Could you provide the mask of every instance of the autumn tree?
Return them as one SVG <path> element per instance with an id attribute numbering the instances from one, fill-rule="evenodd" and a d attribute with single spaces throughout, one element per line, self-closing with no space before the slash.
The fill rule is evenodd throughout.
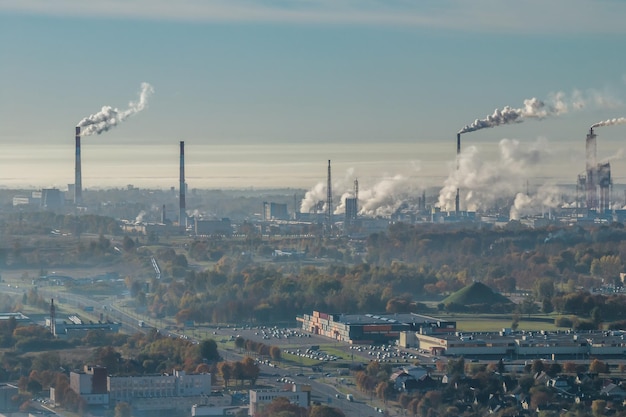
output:
<path id="1" fill-rule="evenodd" d="M 275 346 L 271 346 L 269 351 L 271 359 L 274 361 L 280 361 L 282 356 L 280 347 Z"/>
<path id="2" fill-rule="evenodd" d="M 597 359 L 594 359 L 589 365 L 589 372 L 596 373 L 608 373 L 609 369 L 608 364 Z"/>
<path id="3" fill-rule="evenodd" d="M 258 364 L 252 358 L 248 356 L 243 359 L 242 364 L 242 370 L 244 378 L 250 380 L 250 385 L 254 385 L 259 376 L 260 372 L 260 368 Z"/>
<path id="4" fill-rule="evenodd" d="M 377 397 L 385 403 L 395 394 L 394 390 L 394 386 L 392 382 L 388 381 L 382 381 L 377 384 L 375 389 Z"/>
<path id="5" fill-rule="evenodd" d="M 308 417 L 345 417 L 345 415 L 340 409 L 323 405 L 313 405 L 310 409 Z"/>
<path id="6" fill-rule="evenodd" d="M 233 375 L 233 368 L 231 363 L 227 362 L 220 362 L 218 365 L 218 369 L 222 378 L 224 381 L 225 387 L 228 387 L 228 384 Z"/>
<path id="7" fill-rule="evenodd" d="M 606 406 L 607 404 L 605 400 L 597 399 L 599 400 L 593 400 L 591 407 L 592 415 L 595 417 L 601 417 L 605 415 Z"/>
<path id="8" fill-rule="evenodd" d="M 257 411 L 256 417 L 275 417 L 279 416 L 284 417 L 307 417 L 307 410 L 303 408 L 291 403 L 287 398 L 283 397 L 277 397 L 264 407 L 258 413 Z"/>

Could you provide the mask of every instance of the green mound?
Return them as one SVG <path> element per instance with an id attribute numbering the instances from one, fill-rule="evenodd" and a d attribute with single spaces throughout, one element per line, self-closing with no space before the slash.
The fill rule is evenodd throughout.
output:
<path id="1" fill-rule="evenodd" d="M 454 293 L 441 302 L 445 305 L 451 304 L 462 305 L 491 304 L 491 305 L 498 304 L 512 304 L 513 302 L 506 297 L 500 294 L 495 292 L 487 286 L 479 282 L 475 282 Z"/>

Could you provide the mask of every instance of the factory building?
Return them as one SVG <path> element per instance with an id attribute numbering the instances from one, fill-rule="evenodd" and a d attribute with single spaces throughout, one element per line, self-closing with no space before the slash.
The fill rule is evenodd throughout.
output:
<path id="1" fill-rule="evenodd" d="M 194 232 L 196 236 L 206 236 L 215 235 L 232 236 L 232 225 L 230 219 L 226 218 L 219 220 L 201 220 L 197 218 L 194 218 Z"/>
<path id="2" fill-rule="evenodd" d="M 622 357 L 626 352 L 626 332 L 620 331 L 601 331 L 576 333 L 571 331 L 542 332 L 520 332 L 512 333 L 509 328 L 499 332 L 462 333 L 444 334 L 424 334 L 420 332 L 403 332 L 400 336 L 400 346 L 426 351 L 434 355 L 462 356 L 469 357 L 483 356 L 499 358 L 549 358 L 553 359 L 570 358 L 586 358 L 598 356 L 607 357 Z"/>
<path id="3" fill-rule="evenodd" d="M 77 320 L 70 318 L 67 321 L 62 319 L 55 319 L 55 326 L 51 327 L 52 322 L 50 318 L 46 318 L 46 327 L 50 328 L 54 336 L 64 338 L 79 337 L 83 337 L 86 332 L 97 330 L 107 332 L 117 333 L 121 327 L 121 324 L 117 322 L 92 322 L 86 323 L 81 320 Z"/>
<path id="4" fill-rule="evenodd" d="M 152 411 L 169 410 L 189 411 L 194 404 L 207 405 L 211 396 L 211 374 L 187 374 L 183 371 L 175 371 L 171 374 L 167 374 L 136 376 L 108 376 L 107 385 L 111 406 L 119 402 L 128 402 L 135 410 L 146 412 Z"/>
<path id="5" fill-rule="evenodd" d="M 105 367 L 86 365 L 82 371 L 75 371 L 70 373 L 70 388 L 90 405 L 109 405 L 114 406 L 119 402 L 128 402 L 136 412 L 149 412 L 173 410 L 188 412 L 194 404 L 202 405 L 225 406 L 230 405 L 231 399 L 227 396 L 216 397 L 211 395 L 211 373 L 189 375 L 182 371 L 175 371 L 171 374 L 132 376 L 109 376 Z M 51 399 L 54 400 L 54 389 L 51 389 Z"/>
<path id="6" fill-rule="evenodd" d="M 302 330 L 314 334 L 353 344 L 379 344 L 393 342 L 400 337 L 401 332 L 418 331 L 429 334 L 456 332 L 456 322 L 444 321 L 431 317 L 411 313 L 382 315 L 364 314 L 330 314 L 317 311 L 313 311 L 312 315 L 305 314 L 301 317 L 297 317 L 298 321 L 302 323 Z"/>
<path id="7" fill-rule="evenodd" d="M 273 389 L 257 390 L 253 389 L 249 391 L 249 416 L 255 416 L 267 405 L 277 398 L 285 398 L 289 400 L 289 402 L 299 407 L 306 408 L 310 407 L 311 397 L 311 387 L 308 385 L 290 384 L 288 389 L 278 390 L 280 389 Z"/>
<path id="8" fill-rule="evenodd" d="M 287 209 L 287 204 L 270 202 L 263 202 L 263 221 L 276 220 L 289 220 L 289 217 Z"/>
<path id="9" fill-rule="evenodd" d="M 358 206 L 358 199 L 350 197 L 345 199 L 345 223 L 349 223 L 353 222 L 357 220 Z"/>
<path id="10" fill-rule="evenodd" d="M 58 189 L 54 188 L 50 189 L 42 189 L 41 194 L 41 208 L 49 210 L 58 210 L 64 208 L 65 198 L 64 193 Z"/>
<path id="11" fill-rule="evenodd" d="M 70 372 L 70 388 L 90 405 L 104 405 L 109 403 L 109 396 L 107 388 L 107 369 L 104 367 L 84 365 L 84 371 L 76 371 Z"/>

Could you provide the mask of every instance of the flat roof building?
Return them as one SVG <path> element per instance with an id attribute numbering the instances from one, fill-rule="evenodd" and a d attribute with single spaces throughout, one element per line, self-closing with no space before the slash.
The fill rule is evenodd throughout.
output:
<path id="1" fill-rule="evenodd" d="M 291 403 L 300 407 L 307 408 L 310 406 L 311 398 L 311 385 L 290 384 L 290 390 L 269 389 L 263 390 L 250 390 L 249 395 L 249 415 L 254 416 L 273 400 L 280 397 L 285 398 Z"/>
<path id="2" fill-rule="evenodd" d="M 411 313 L 386 314 L 382 315 L 370 314 L 331 314 L 314 311 L 312 315 L 305 314 L 296 319 L 302 323 L 302 330 L 313 334 L 325 336 L 336 340 L 356 344 L 368 344 L 387 343 L 399 339 L 401 332 L 412 331 L 419 331 L 427 334 L 456 332 L 456 322 L 440 320 L 432 317 Z"/>

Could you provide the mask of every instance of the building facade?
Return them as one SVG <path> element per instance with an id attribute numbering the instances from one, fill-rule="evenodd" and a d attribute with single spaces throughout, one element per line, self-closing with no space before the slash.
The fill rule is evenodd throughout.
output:
<path id="1" fill-rule="evenodd" d="M 74 392 L 78 394 L 90 405 L 103 405 L 109 403 L 109 396 L 107 386 L 107 369 L 103 367 L 85 365 L 83 371 L 77 372 L 70 372 L 70 387 Z"/>
<path id="2" fill-rule="evenodd" d="M 181 410 L 190 409 L 193 404 L 206 404 L 211 394 L 211 373 L 187 375 L 184 371 L 175 371 L 171 374 L 167 374 L 140 376 L 108 376 L 107 385 L 111 404 L 126 402 L 132 405 L 134 409 L 143 410 L 177 409 Z"/>
<path id="3" fill-rule="evenodd" d="M 310 406 L 311 398 L 311 387 L 308 385 L 290 384 L 290 390 L 267 389 L 269 390 L 250 390 L 249 395 L 249 415 L 254 416 L 275 399 L 280 397 L 288 399 L 291 403 L 300 407 L 307 408 Z"/>
<path id="4" fill-rule="evenodd" d="M 330 314 L 317 311 L 313 311 L 312 315 L 305 314 L 297 319 L 301 324 L 303 331 L 354 344 L 374 344 L 394 342 L 399 339 L 401 332 L 418 331 L 430 334 L 435 333 L 448 333 L 456 331 L 456 322 L 440 320 L 432 317 L 410 313 L 381 315 L 367 314 L 363 315 Z"/>

